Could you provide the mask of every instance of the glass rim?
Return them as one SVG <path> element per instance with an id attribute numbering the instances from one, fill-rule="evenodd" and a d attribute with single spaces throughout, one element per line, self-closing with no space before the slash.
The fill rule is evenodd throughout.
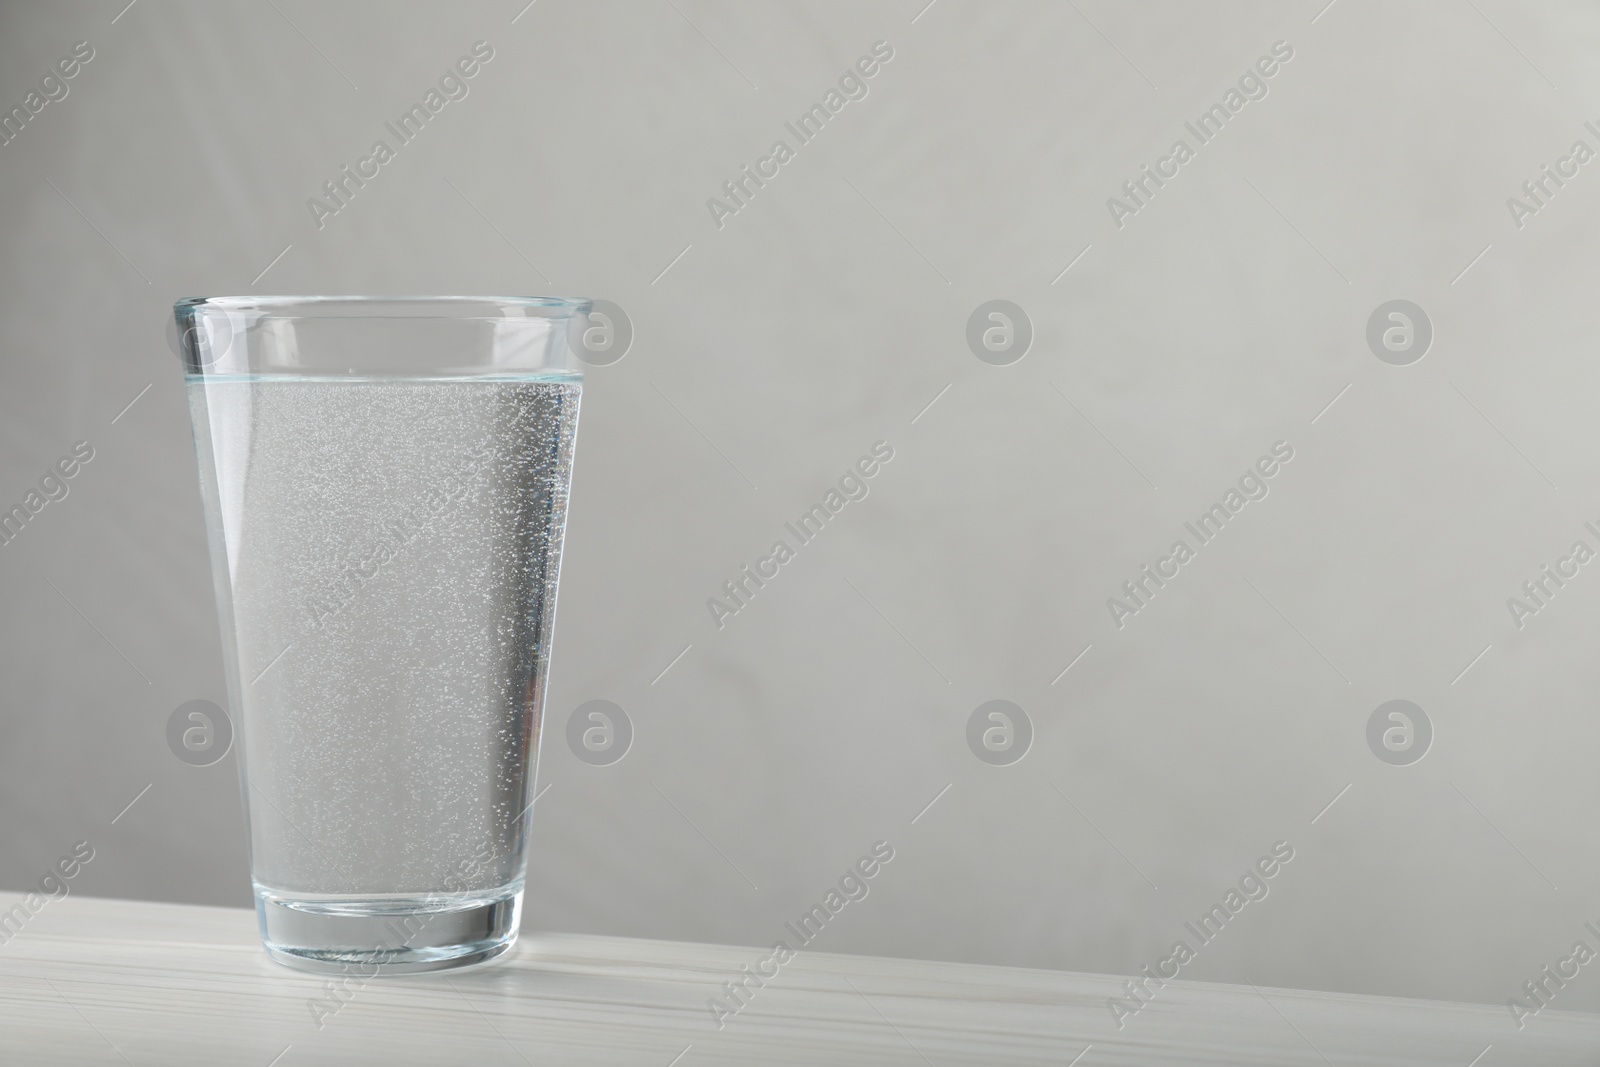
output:
<path id="1" fill-rule="evenodd" d="M 235 295 L 182 297 L 173 303 L 174 311 L 207 309 L 283 317 L 349 316 L 353 312 L 366 312 L 373 317 L 402 317 L 407 314 L 446 318 L 465 318 L 461 311 L 474 307 L 483 309 L 484 317 L 497 317 L 518 311 L 564 311 L 576 314 L 587 312 L 593 304 L 590 299 L 545 296 L 440 295 Z"/>
<path id="2" fill-rule="evenodd" d="M 534 377 L 581 381 L 582 369 L 575 365 L 574 334 L 587 326 L 591 300 L 540 296 L 482 296 L 238 295 L 182 298 L 174 303 L 171 330 L 186 374 L 216 381 L 242 376 L 260 379 L 314 375 L 318 380 L 421 377 L 440 378 Z"/>

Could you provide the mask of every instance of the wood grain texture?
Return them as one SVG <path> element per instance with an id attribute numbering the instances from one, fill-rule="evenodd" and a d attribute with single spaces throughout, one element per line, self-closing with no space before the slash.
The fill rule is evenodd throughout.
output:
<path id="1" fill-rule="evenodd" d="M 1392 999 L 1185 982 L 1171 983 L 1119 1031 L 1106 1005 L 1124 979 L 1088 974 L 802 952 L 719 1030 L 706 1003 L 739 968 L 766 955 L 759 949 L 569 935 L 527 936 L 502 961 L 471 971 L 353 983 L 347 1000 L 319 1024 L 313 1002 L 329 1005 L 327 980 L 285 969 L 265 958 L 249 911 L 71 897 L 48 905 L 0 949 L 0 1064 L 304 1066 L 354 1063 L 437 1065 L 593 1064 L 620 1067 L 695 1067 L 702 1064 L 977 1065 L 1014 1064 L 1092 1067 L 1214 1064 L 1325 1067 L 1412 1065 L 1466 1067 L 1488 1047 L 1476 1067 L 1590 1065 L 1600 1060 L 1600 1017 L 1546 1010 L 1519 1032 L 1505 1007 Z"/>

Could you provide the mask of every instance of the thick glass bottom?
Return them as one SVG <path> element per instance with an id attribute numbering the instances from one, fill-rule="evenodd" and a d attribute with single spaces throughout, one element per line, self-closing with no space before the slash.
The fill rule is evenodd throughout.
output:
<path id="1" fill-rule="evenodd" d="M 347 897 L 300 897 L 256 886 L 257 911 L 265 949 L 275 961 L 303 971 L 367 976 L 408 974 L 462 967 L 490 961 L 510 948 L 517 936 L 523 891 L 521 884 L 501 890 L 468 894 L 393 895 L 371 898 Z"/>

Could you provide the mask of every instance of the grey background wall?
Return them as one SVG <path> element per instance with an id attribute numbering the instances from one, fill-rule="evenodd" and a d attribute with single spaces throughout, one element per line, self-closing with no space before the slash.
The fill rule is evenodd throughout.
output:
<path id="1" fill-rule="evenodd" d="M 0 553 L 0 885 L 19 893 L 80 838 L 97 849 L 75 892 L 245 907 L 251 901 L 234 758 L 200 769 L 173 758 L 163 732 L 179 703 L 226 698 L 180 369 L 162 332 L 174 297 L 226 293 L 554 293 L 608 298 L 627 310 L 636 337 L 624 360 L 589 370 L 559 612 L 525 922 L 535 928 L 767 945 L 878 839 L 896 858 L 813 948 L 1129 974 L 1155 961 L 1277 841 L 1295 856 L 1183 973 L 1191 978 L 1502 1003 L 1600 921 L 1596 693 L 1600 565 L 1584 565 L 1535 612 L 1517 620 L 1506 602 L 1600 524 L 1591 235 L 1600 219 L 1600 163 L 1559 164 L 1579 139 L 1600 150 L 1600 12 L 1579 3 L 973 3 L 736 3 L 707 0 L 420 5 L 110 3 L 0 6 L 0 106 L 12 108 L 81 40 L 94 56 L 0 153 L 0 504 L 18 503 L 57 458 L 87 440 L 95 457 Z M 895 457 L 796 559 L 719 629 L 706 604 L 880 439 Z M 320 227 L 307 204 L 479 40 L 494 50 L 471 87 Z M 566 718 L 591 698 L 625 708 L 636 733 L 625 759 L 592 767 L 566 746 Z M 1020 305 L 1034 334 L 1021 360 L 992 366 L 968 348 L 968 316 L 992 298 Z M 1021 761 L 992 766 L 968 748 L 968 718 L 994 698 L 1023 708 L 1034 735 Z M 1394 366 L 1368 346 L 1368 317 L 1395 298 L 1420 306 L 1434 334 L 1422 359 Z M 785 130 L 881 40 L 894 54 L 810 144 Z M 1294 452 L 1210 544 L 1185 530 L 1280 441 Z M 1208 144 L 1186 130 L 1280 40 L 1293 54 Z M 781 137 L 796 155 L 720 227 L 706 201 Z M 1432 727 L 1395 766 L 1367 741 L 1375 708 L 1412 700 Z M 1184 537 L 1197 551 L 1137 614 L 1117 620 L 1106 603 Z M 1196 152 L 1132 215 L 1106 205 L 1181 138 Z M 1547 164 L 1577 171 L 1518 220 L 1506 203 Z M 1584 970 L 1556 1006 L 1600 1008 L 1600 980 Z"/>

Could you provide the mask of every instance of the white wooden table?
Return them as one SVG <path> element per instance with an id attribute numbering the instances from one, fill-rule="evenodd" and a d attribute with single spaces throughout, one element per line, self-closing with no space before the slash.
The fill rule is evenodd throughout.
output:
<path id="1" fill-rule="evenodd" d="M 595 1064 L 622 1067 L 695 1067 L 702 1064 L 958 1065 L 1039 1064 L 1067 1066 L 1206 1064 L 1338 1067 L 1415 1064 L 1478 1067 L 1600 1064 L 1600 1017 L 1545 1010 L 1519 1033 L 1505 1007 L 1388 999 L 1197 983 L 1172 983 L 1119 1032 L 1106 1005 L 1124 979 L 1086 974 L 803 953 L 718 1030 L 705 1003 L 740 967 L 765 955 L 749 948 L 564 935 L 524 937 L 512 953 L 483 969 L 367 982 L 317 1026 L 313 1001 L 328 1007 L 326 980 L 271 963 L 259 948 L 252 912 L 72 897 L 48 904 L 0 949 L 0 1064 L 302 1067 L 313 1064 Z"/>

